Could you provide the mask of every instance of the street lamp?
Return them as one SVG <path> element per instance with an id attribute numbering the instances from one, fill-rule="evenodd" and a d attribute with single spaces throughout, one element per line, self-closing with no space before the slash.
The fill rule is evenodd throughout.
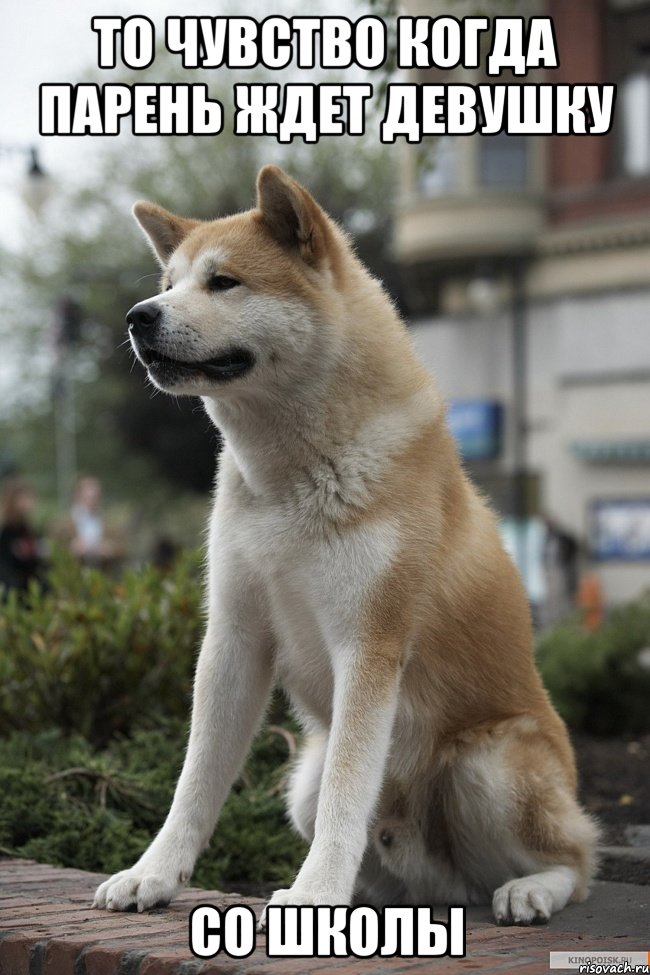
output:
<path id="1" fill-rule="evenodd" d="M 38 150 L 35 146 L 30 146 L 22 144 L 12 144 L 0 143 L 0 156 L 12 156 L 21 155 L 28 158 L 27 175 L 31 178 L 42 178 L 46 177 L 46 173 L 40 161 Z"/>
<path id="2" fill-rule="evenodd" d="M 28 176 L 33 179 L 41 179 L 46 177 L 46 174 L 40 162 L 37 147 L 32 146 L 27 149 L 29 155 Z"/>
<path id="3" fill-rule="evenodd" d="M 80 337 L 82 316 L 80 308 L 74 300 L 66 296 L 57 303 L 54 313 L 53 343 L 55 352 L 52 387 L 54 417 L 58 499 L 62 509 L 69 504 L 77 468 L 76 447 L 76 416 L 72 352 Z M 0 143 L 0 158 L 22 156 L 26 161 L 25 181 L 20 194 L 24 202 L 32 213 L 38 217 L 50 193 L 50 180 L 41 162 L 38 150 L 34 145 L 7 144 Z"/>
<path id="4" fill-rule="evenodd" d="M 20 194 L 28 207 L 32 212 L 38 214 L 46 202 L 50 192 L 50 179 L 40 160 L 38 149 L 33 145 L 8 144 L 0 143 L 0 157 L 10 157 L 21 156 L 25 158 L 27 164 L 25 174 L 26 178 Z"/>
<path id="5" fill-rule="evenodd" d="M 528 584 L 528 478 L 528 405 L 527 320 L 528 312 L 526 286 L 527 257 L 512 258 L 507 266 L 510 285 L 511 371 L 512 462 L 509 498 L 513 526 L 514 558 L 524 584 Z M 467 293 L 471 308 L 484 318 L 494 314 L 502 301 L 497 277 L 499 269 L 504 270 L 505 265 L 480 262 L 473 277 L 468 284 Z"/>
<path id="6" fill-rule="evenodd" d="M 79 303 L 66 295 L 58 303 L 55 311 L 54 330 L 55 363 L 53 378 L 53 393 L 57 474 L 57 493 L 61 510 L 70 504 L 77 468 L 77 423 L 72 352 L 81 339 L 82 313 Z"/>
<path id="7" fill-rule="evenodd" d="M 516 561 L 525 586 L 528 582 L 527 520 L 528 512 L 528 405 L 527 320 L 526 263 L 525 259 L 514 260 L 512 267 L 512 362 L 513 432 L 513 509 L 515 532 L 515 543 Z"/>

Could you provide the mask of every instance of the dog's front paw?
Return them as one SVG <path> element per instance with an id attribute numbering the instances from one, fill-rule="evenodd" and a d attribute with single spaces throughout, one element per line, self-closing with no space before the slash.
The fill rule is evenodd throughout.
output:
<path id="1" fill-rule="evenodd" d="M 266 930 L 267 922 L 267 912 L 269 907 L 284 906 L 340 906 L 348 903 L 348 898 L 332 891 L 308 888 L 295 885 L 291 888 L 277 890 L 265 908 L 258 926 L 258 930 L 262 931 Z"/>
<path id="2" fill-rule="evenodd" d="M 152 908 L 168 904 L 181 888 L 182 884 L 179 878 L 165 871 L 147 868 L 144 864 L 116 874 L 100 885 L 95 895 L 93 907 L 117 911 L 136 910 L 142 912 Z"/>
<path id="3" fill-rule="evenodd" d="M 529 878 L 520 878 L 509 881 L 497 890 L 493 897 L 493 912 L 498 925 L 519 925 L 542 924 L 547 923 L 551 916 L 553 907 L 553 900 L 550 891 L 537 881 Z"/>

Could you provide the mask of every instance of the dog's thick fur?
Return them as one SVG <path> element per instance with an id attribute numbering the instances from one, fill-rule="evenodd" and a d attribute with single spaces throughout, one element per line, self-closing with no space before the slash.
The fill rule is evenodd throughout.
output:
<path id="1" fill-rule="evenodd" d="M 138 305 L 131 316 L 134 347 L 156 385 L 170 392 L 198 395 L 225 438 L 210 536 L 209 621 L 197 668 L 192 726 L 185 763 L 166 824 L 137 864 L 100 885 L 94 903 L 110 909 L 146 908 L 169 901 L 189 878 L 245 757 L 275 680 L 285 686 L 306 731 L 306 741 L 289 788 L 290 818 L 312 847 L 291 889 L 275 893 L 271 904 L 347 904 L 357 897 L 373 903 L 492 903 L 498 923 L 543 922 L 571 900 L 585 898 L 594 867 L 596 828 L 576 803 L 576 771 L 565 727 L 551 706 L 533 663 L 531 628 L 525 595 L 513 565 L 500 544 L 494 516 L 466 479 L 446 423 L 443 405 L 385 292 L 356 259 L 344 235 L 300 185 L 271 165 L 259 174 L 257 208 L 225 219 L 202 222 L 179 218 L 150 203 L 138 203 L 134 211 L 164 267 L 162 294 L 145 304 L 156 312 L 153 327 L 136 329 Z M 253 367 L 221 379 L 200 365 L 235 350 L 253 356 Z"/>

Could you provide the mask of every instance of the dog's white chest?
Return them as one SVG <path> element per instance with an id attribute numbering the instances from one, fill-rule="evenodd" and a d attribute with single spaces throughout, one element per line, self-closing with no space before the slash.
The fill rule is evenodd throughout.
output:
<path id="1" fill-rule="evenodd" d="M 373 590 L 388 570 L 397 550 L 397 528 L 392 522 L 377 522 L 336 532 L 306 532 L 292 511 L 269 507 L 250 514 L 245 527 L 246 554 L 264 592 L 277 649 L 278 677 L 301 707 L 321 722 L 329 721 L 333 688 L 332 673 L 335 654 L 349 652 L 363 637 L 363 614 Z"/>

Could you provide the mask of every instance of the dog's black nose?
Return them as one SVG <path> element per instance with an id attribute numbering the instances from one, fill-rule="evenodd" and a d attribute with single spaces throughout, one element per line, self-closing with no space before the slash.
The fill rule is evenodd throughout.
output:
<path id="1" fill-rule="evenodd" d="M 161 317 L 161 309 L 155 301 L 143 301 L 133 306 L 126 315 L 126 320 L 130 329 L 136 333 L 142 333 L 153 328 L 158 324 Z"/>

